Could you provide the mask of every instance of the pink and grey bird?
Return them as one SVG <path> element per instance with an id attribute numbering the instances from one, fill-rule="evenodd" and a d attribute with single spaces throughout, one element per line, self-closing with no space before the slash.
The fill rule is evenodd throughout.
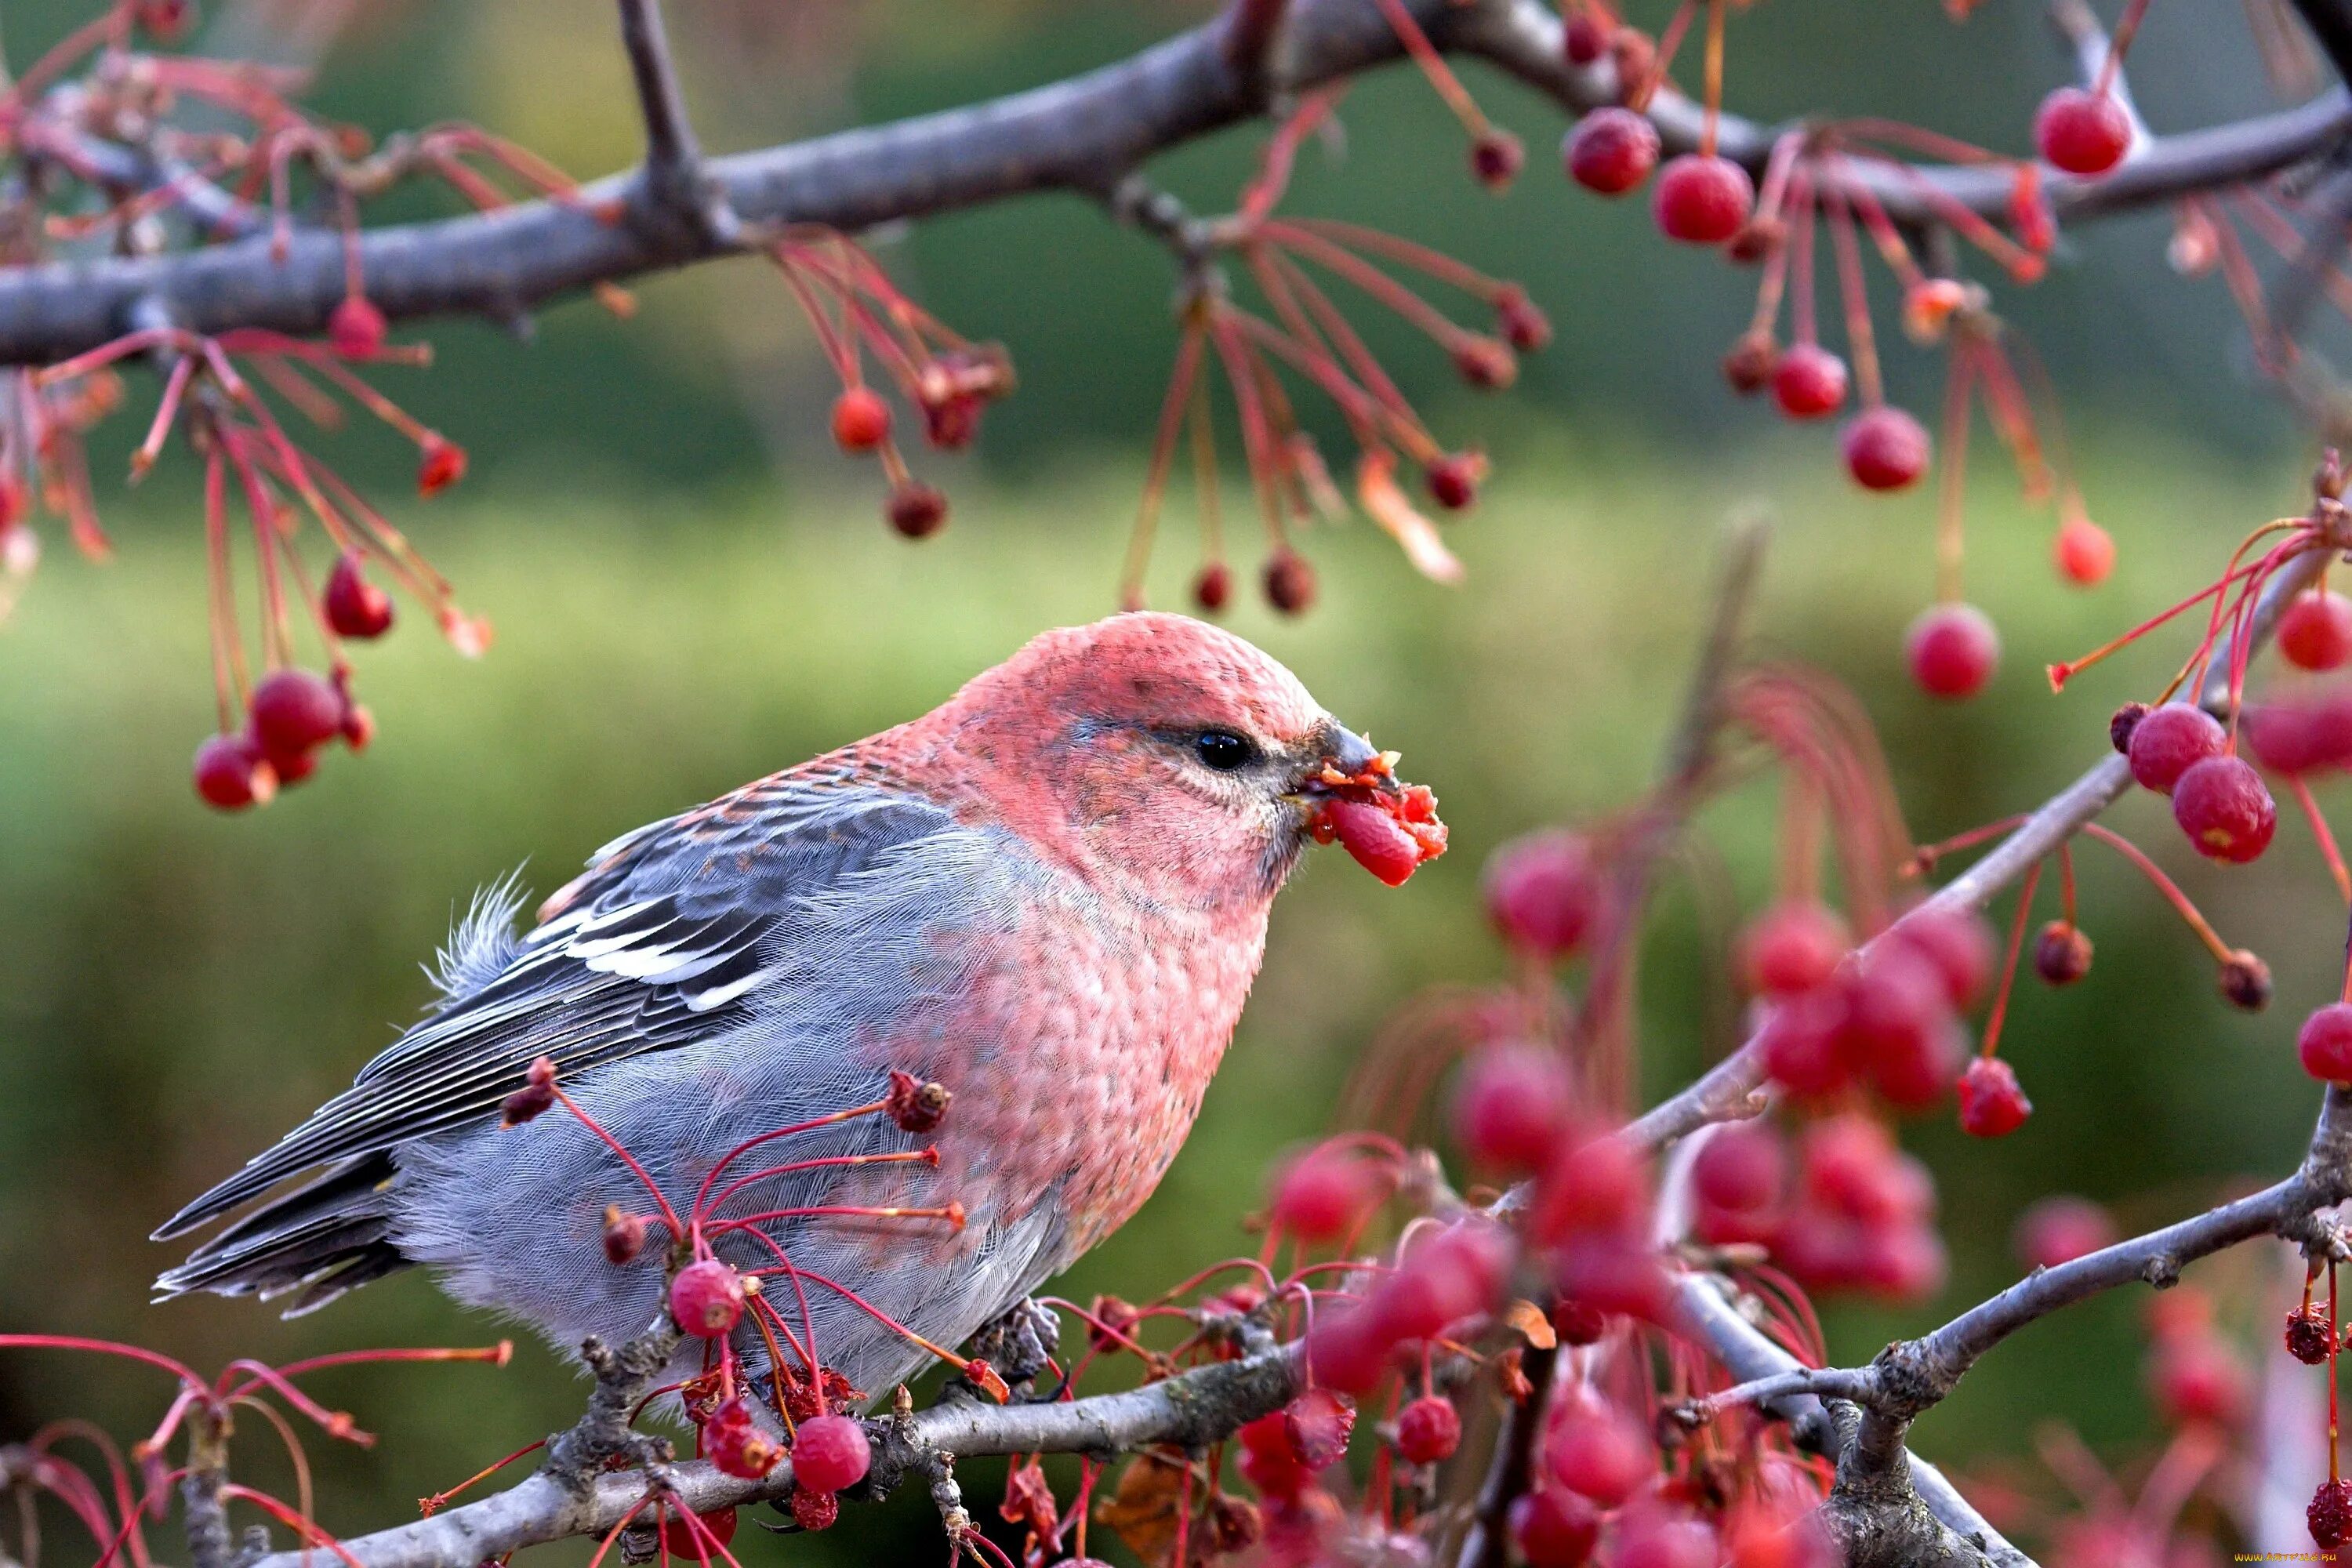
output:
<path id="1" fill-rule="evenodd" d="M 1186 1138 L 1260 965 L 1271 902 L 1311 839 L 1336 837 L 1387 880 L 1443 845 L 1425 792 L 1400 785 L 1383 756 L 1328 715 L 1287 669 L 1243 640 L 1182 616 L 1138 613 L 1043 635 L 927 715 L 614 840 L 518 935 L 510 882 L 478 900 L 440 958 L 440 1004 L 289 1136 L 175 1215 L 157 1235 L 171 1237 L 266 1198 L 159 1279 L 159 1291 L 289 1296 L 297 1313 L 407 1265 L 428 1265 L 458 1300 L 521 1318 L 561 1345 L 632 1335 L 660 1310 L 667 1237 L 617 1265 L 601 1245 L 607 1205 L 641 1212 L 646 1193 L 586 1125 L 560 1113 L 502 1128 L 499 1107 L 545 1057 L 572 1097 L 636 1158 L 681 1212 L 723 1154 L 759 1134 L 881 1098 L 894 1070 L 946 1085 L 955 1098 L 942 1125 L 919 1135 L 875 1115 L 806 1132 L 732 1173 L 787 1163 L 729 1200 L 735 1215 L 796 1211 L 719 1238 L 719 1254 L 746 1268 L 788 1259 L 803 1276 L 821 1360 L 871 1394 L 914 1372 L 925 1355 L 845 1298 L 846 1289 L 935 1343 L 958 1344 L 1123 1223 L 1151 1192 Z M 948 1206 L 965 1223 L 806 1211 Z M 834 1156 L 903 1154 L 931 1144 L 938 1159 L 807 1164 Z M 768 1360 L 747 1324 L 736 1342 L 752 1369 Z"/>

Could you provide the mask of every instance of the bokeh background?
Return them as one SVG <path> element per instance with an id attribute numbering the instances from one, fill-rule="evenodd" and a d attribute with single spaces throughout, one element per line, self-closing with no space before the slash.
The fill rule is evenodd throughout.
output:
<path id="1" fill-rule="evenodd" d="M 547 313 L 529 343 L 464 323 L 432 328 L 440 364 L 390 388 L 473 451 L 475 475 L 442 500 L 392 510 L 499 632 L 489 658 L 467 664 L 415 622 L 358 658 L 381 741 L 262 813 L 224 820 L 191 800 L 184 765 L 210 715 L 194 476 L 172 458 L 135 494 L 101 481 L 119 559 L 99 568 L 56 549 L 0 638 L 0 1329 L 121 1336 L 206 1365 L 367 1344 L 478 1343 L 502 1332 L 408 1274 L 293 1324 L 249 1303 L 146 1304 L 151 1226 L 338 1089 L 426 999 L 419 968 L 474 887 L 517 866 L 543 892 L 614 833 L 923 710 L 1036 630 L 1105 612 L 1171 344 L 1166 257 L 1075 198 L 1037 198 L 878 238 L 877 250 L 916 297 L 968 334 L 1005 342 L 1023 376 L 969 459 L 924 462 L 957 507 L 944 536 L 909 547 L 878 522 L 875 478 L 824 441 L 827 384 L 782 287 L 749 262 L 648 282 L 628 324 L 577 303 Z M 1296 205 L 1398 229 L 1526 283 L 1559 331 L 1503 400 L 1457 391 L 1427 345 L 1380 337 L 1442 433 L 1486 444 L 1498 469 L 1484 508 L 1448 534 L 1470 568 L 1460 590 L 1419 582 L 1362 522 L 1311 534 L 1325 601 L 1295 623 L 1245 602 L 1230 617 L 1442 793 L 1456 850 L 1395 893 L 1336 860 L 1311 866 L 1282 904 L 1260 987 L 1192 1142 L 1150 1206 L 1061 1287 L 1143 1295 L 1251 1244 L 1241 1225 L 1281 1149 L 1324 1128 L 1344 1078 L 1381 1021 L 1421 988 L 1503 973 L 1477 909 L 1479 863 L 1505 837 L 1623 804 L 1645 787 L 1693 650 L 1719 518 L 1760 500 L 1780 519 L 1759 613 L 1759 645 L 1849 681 L 1882 728 L 1916 835 L 1930 839 L 2032 804 L 2097 756 L 2109 708 L 2160 683 L 2178 650 L 2161 640 L 2052 698 L 2039 671 L 2200 584 L 2246 528 L 2295 507 L 2312 451 L 2244 374 L 2244 339 L 2220 289 L 2165 271 L 2160 218 L 2074 234 L 2048 283 L 2004 299 L 2063 386 L 2091 508 L 2122 543 L 2115 579 L 2088 595 L 2054 583 L 2041 515 L 1984 447 L 1970 481 L 1969 584 L 2008 639 L 2000 679 L 1968 708 L 1931 705 L 1900 678 L 1898 636 L 1930 594 L 1930 498 L 1864 499 L 1842 483 L 1827 433 L 1786 431 L 1721 390 L 1714 362 L 1748 311 L 1746 279 L 1658 243 L 1639 204 L 1601 205 L 1558 178 L 1553 112 L 1473 67 L 1471 83 L 1533 152 L 1520 187 L 1499 202 L 1465 178 L 1460 138 L 1416 79 L 1392 72 L 1349 99 L 1344 154 L 1307 158 Z M 2153 897 L 2099 853 L 2082 865 L 2096 969 L 2073 992 L 2021 991 L 2008 1041 L 2039 1114 L 2005 1143 L 1972 1146 L 1938 1113 L 1906 1130 L 1939 1176 L 1954 1268 L 1936 1304 L 1831 1313 L 1832 1348 L 1853 1359 L 2006 1280 L 2014 1217 L 2036 1195 L 2081 1191 L 2155 1224 L 2296 1157 L 2315 1098 L 2292 1059 L 2293 1022 L 2334 987 L 2343 915 L 2299 822 L 2259 868 L 2225 873 L 2194 862 L 2149 799 L 2117 812 L 2221 925 L 2277 967 L 2280 1000 L 2265 1018 L 2226 1012 L 2201 950 Z M 1200 4 L 700 4 L 672 20 L 708 142 L 730 149 L 961 102 L 1108 60 L 1206 14 Z M 590 174 L 629 162 L 638 137 L 607 8 L 590 0 L 504 0 L 494 7 L 364 0 L 331 30 L 317 102 L 377 129 L 469 117 Z M 1735 24 L 1731 95 L 1743 109 L 1895 112 L 2011 150 L 2063 62 L 2033 4 L 1992 0 L 1960 28 L 1930 5 L 1777 0 Z M 556 1355 L 526 1342 L 512 1367 L 362 1370 L 319 1384 L 383 1438 L 371 1453 L 314 1447 L 330 1523 L 361 1530 L 572 1416 L 581 1389 Z M 1922 1447 L 1968 1470 L 2027 1452 L 2035 1419 L 2063 1418 L 2120 1463 L 2145 1450 L 2137 1300 L 2118 1296 L 2020 1335 L 1920 1428 Z M 2157 6 L 2134 74 L 2159 127 L 2206 123 L 2266 101 L 2235 0 Z M 1663 1093 L 1721 1048 L 1719 938 L 1684 887 L 1659 906 L 1642 998 L 1649 1093 Z M 165 1396 L 154 1376 L 79 1357 L 0 1356 L 0 1439 L 70 1411 L 134 1436 Z M 938 1550 L 925 1502 L 911 1493 L 818 1541 L 738 1542 L 761 1561 L 889 1560 Z M 1725 881 L 1751 907 L 1770 885 L 1770 797 L 1756 794 L 1707 818 Z M 1160 174 L 1203 211 L 1230 197 L 1255 146 L 1245 131 L 1171 157 Z M 10 0 L 6 43 L 18 63 L 86 13 L 63 0 Z M 348 473 L 404 497 L 405 451 L 364 431 L 331 447 Z M 284 12 L 212 17 L 207 47 L 294 37 Z M 1152 584 L 1171 603 L 1192 570 L 1188 505 L 1176 508 Z M 1928 408 L 1939 362 L 1896 348 L 1897 396 Z M 2271 1321 L 2258 1267 L 2231 1277 L 2249 1321 Z"/>

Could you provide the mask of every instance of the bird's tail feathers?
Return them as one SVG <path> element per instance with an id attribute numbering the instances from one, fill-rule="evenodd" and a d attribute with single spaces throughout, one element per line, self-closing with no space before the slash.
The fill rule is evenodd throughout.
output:
<path id="1" fill-rule="evenodd" d="M 396 1270 L 410 1263 L 391 1238 L 387 1189 L 396 1172 L 388 1152 L 345 1161 L 310 1182 L 257 1208 L 196 1248 L 184 1262 L 163 1274 L 154 1284 L 157 1300 L 197 1291 L 268 1299 L 296 1293 L 283 1314 L 291 1318 L 317 1309 L 350 1289 Z"/>

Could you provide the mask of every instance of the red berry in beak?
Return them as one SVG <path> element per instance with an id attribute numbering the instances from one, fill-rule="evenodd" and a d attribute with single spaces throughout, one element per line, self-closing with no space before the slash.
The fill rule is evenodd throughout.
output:
<path id="1" fill-rule="evenodd" d="M 1754 199 L 1753 184 L 1744 167 L 1718 155 L 1684 153 L 1669 161 L 1661 173 L 1654 198 L 1653 215 L 1658 227 L 1668 238 L 1693 245 L 1714 246 L 1730 240 L 1748 222 Z"/>
<path id="2" fill-rule="evenodd" d="M 2036 113 L 2034 128 L 2037 147 L 2044 160 L 2058 169 L 2082 177 L 2106 174 L 2121 162 L 2131 145 L 2132 129 L 2129 116 L 2112 94 L 2095 93 L 2077 87 L 2060 88 L 2046 97 Z"/>
<path id="3" fill-rule="evenodd" d="M 716 1339 L 729 1334 L 741 1319 L 746 1298 L 741 1278 L 732 1267 L 716 1258 L 702 1258 L 680 1269 L 671 1282 L 667 1300 L 671 1316 L 682 1331 L 698 1338 Z"/>
<path id="4" fill-rule="evenodd" d="M 1401 886 L 1412 875 L 1423 859 L 1423 845 L 1381 804 L 1337 796 L 1319 807 L 1340 844 L 1357 862 L 1389 887 Z"/>

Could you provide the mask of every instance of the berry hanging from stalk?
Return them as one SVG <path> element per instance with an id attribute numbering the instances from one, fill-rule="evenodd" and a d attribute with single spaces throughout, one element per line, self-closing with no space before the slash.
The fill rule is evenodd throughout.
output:
<path id="1" fill-rule="evenodd" d="M 331 568 L 322 594 L 322 609 L 328 623 L 338 636 L 364 641 L 381 636 L 392 626 L 395 609 L 388 594 L 364 575 L 362 556 L 356 551 L 345 551 Z"/>
<path id="2" fill-rule="evenodd" d="M 2275 828 L 2275 806 L 2271 795 L 2252 766 L 2235 755 L 2208 757 L 2182 773 L 2172 792 L 2175 820 L 2200 853 L 2222 862 L 2242 864 L 2259 858 L 2268 847 Z"/>
<path id="3" fill-rule="evenodd" d="M 1781 411 L 1790 418 L 1802 420 L 1824 417 L 1843 406 L 1848 394 L 1848 374 L 1844 362 L 1837 355 L 1815 343 L 1799 342 L 1780 356 L 1772 374 L 1774 398 Z"/>
<path id="4" fill-rule="evenodd" d="M 1957 603 L 1934 605 L 1914 621 L 1906 637 L 1906 662 L 1915 682 L 1927 694 L 1950 700 L 1973 697 L 1985 687 L 1997 667 L 2000 651 L 1999 635 L 1988 617 L 1973 605 Z"/>
<path id="5" fill-rule="evenodd" d="M 888 404 L 869 387 L 862 384 L 847 387 L 837 396 L 831 413 L 831 430 L 836 445 L 845 452 L 856 454 L 875 450 L 887 438 L 892 420 Z"/>
<path id="6" fill-rule="evenodd" d="M 2058 89 L 2046 97 L 2036 113 L 2034 128 L 2037 147 L 2045 161 L 2063 172 L 2084 177 L 2095 177 L 2110 172 L 2122 162 L 2132 142 L 2131 118 L 2112 93 L 2068 87 Z"/>
<path id="7" fill-rule="evenodd" d="M 2352 656 L 2352 600 L 2328 590 L 2319 589 L 2297 595 L 2279 620 L 2276 639 L 2282 655 L 2295 667 L 2311 671 L 2329 671 L 2342 667 Z"/>
<path id="8" fill-rule="evenodd" d="M 1992 1139 L 2005 1136 L 2020 1128 L 2031 1115 L 2032 1106 L 2008 1063 L 1997 1058 L 1980 1057 L 1971 1061 L 1958 1082 L 1959 1121 L 1963 1131 L 1975 1137 Z"/>
<path id="9" fill-rule="evenodd" d="M 1748 221 L 1755 197 L 1754 186 L 1745 168 L 1717 154 L 1685 153 L 1670 160 L 1660 174 L 1653 203 L 1653 216 L 1664 237 L 1687 245 L 1714 246 L 1728 242 Z"/>
<path id="10" fill-rule="evenodd" d="M 247 735 L 224 733 L 210 737 L 201 744 L 194 757 L 193 774 L 196 792 L 208 804 L 226 812 L 267 804 L 275 795 L 278 781 L 274 770 L 258 747 Z"/>
<path id="11" fill-rule="evenodd" d="M 1646 117 L 1625 108 L 1612 106 L 1596 110 L 1580 120 L 1567 135 L 1563 148 L 1564 165 L 1574 182 L 1597 194 L 1612 196 L 1628 194 L 1647 180 L 1656 164 L 1660 151 L 1660 135 Z"/>
<path id="12" fill-rule="evenodd" d="M 1842 454 L 1851 477 L 1864 489 L 1884 492 L 1903 489 L 1916 482 L 1927 472 L 1932 451 L 1932 439 L 1918 420 L 1906 411 L 1888 405 L 1869 408 L 1848 422 L 1841 437 Z"/>

